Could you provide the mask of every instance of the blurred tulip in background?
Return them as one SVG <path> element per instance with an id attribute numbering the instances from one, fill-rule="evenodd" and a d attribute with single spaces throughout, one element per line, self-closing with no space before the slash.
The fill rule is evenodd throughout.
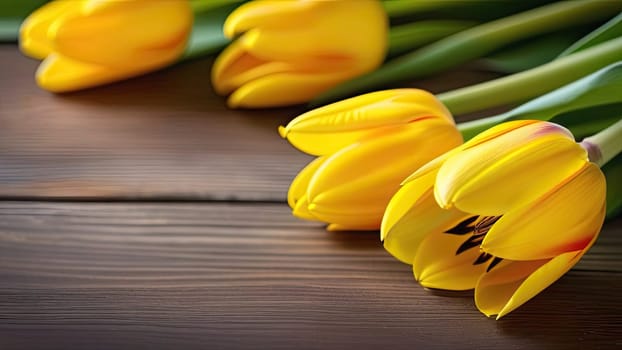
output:
<path id="1" fill-rule="evenodd" d="M 373 0 L 343 1 L 272 0 L 259 0 L 242 5 L 227 18 L 224 28 L 225 35 L 229 37 L 240 36 L 224 50 L 215 62 L 212 73 L 212 81 L 217 93 L 229 96 L 228 103 L 230 107 L 270 107 L 304 103 L 324 91 L 344 81 L 376 69 L 383 62 L 387 49 L 388 18 L 380 2 Z"/>
<path id="2" fill-rule="evenodd" d="M 36 76 L 37 83 L 44 89 L 55 92 L 63 92 L 86 88 L 128 78 L 161 68 L 178 60 L 184 52 L 192 28 L 193 16 L 189 1 L 183 0 L 141 0 L 119 1 L 71 0 L 58 0 L 49 3 L 36 10 L 23 22 L 20 32 L 20 48 L 26 54 L 32 57 L 44 60 L 37 71 Z"/>

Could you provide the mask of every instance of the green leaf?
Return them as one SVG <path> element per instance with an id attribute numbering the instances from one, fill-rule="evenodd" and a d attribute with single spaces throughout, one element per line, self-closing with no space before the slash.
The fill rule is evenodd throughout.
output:
<path id="1" fill-rule="evenodd" d="M 210 2 L 203 6 L 199 6 L 199 3 L 195 4 L 195 9 L 201 9 L 196 11 L 193 26 L 192 33 L 182 59 L 185 60 L 216 53 L 229 43 L 229 39 L 226 38 L 223 33 L 223 25 L 228 15 L 244 1 L 219 0 L 225 4 L 218 7 L 211 6 Z"/>
<path id="2" fill-rule="evenodd" d="M 562 113 L 594 106 L 603 105 L 622 102 L 622 61 L 619 61 L 583 78 L 564 86 L 538 98 L 532 100 L 506 113 L 507 120 L 526 119 L 533 119 L 548 120 L 557 115 Z"/>
<path id="3" fill-rule="evenodd" d="M 598 132 L 610 126 L 619 120 L 622 115 L 622 102 L 584 108 L 562 113 L 550 119 L 550 121 L 564 126 L 572 132 L 576 140 L 581 140 Z"/>
<path id="4" fill-rule="evenodd" d="M 446 20 L 429 20 L 427 21 L 422 21 L 401 25 L 391 27 L 389 34 L 389 49 L 388 56 L 393 57 L 410 51 L 448 36 L 459 32 L 475 25 L 477 22 L 468 21 Z"/>
<path id="5" fill-rule="evenodd" d="M 606 66 L 622 60 L 622 37 L 619 37 L 574 54 L 556 60 L 529 70 L 489 81 L 439 94 L 437 96 L 455 116 L 472 112 L 485 110 L 489 108 L 525 102 L 593 73 Z"/>
<path id="6" fill-rule="evenodd" d="M 607 206 L 606 211 L 607 219 L 613 218 L 622 212 L 622 181 L 620 181 L 622 178 L 622 152 L 602 167 L 602 170 L 605 175 L 607 182 Z"/>
<path id="7" fill-rule="evenodd" d="M 15 42 L 18 38 L 20 25 L 25 18 L 36 9 L 48 1 L 49 0 L 0 0 L 0 42 Z"/>
<path id="8" fill-rule="evenodd" d="M 430 11 L 446 8 L 452 6 L 452 2 L 448 1 L 424 0 L 417 1 L 405 0 L 385 0 L 382 4 L 389 17 L 392 18 Z"/>
<path id="9" fill-rule="evenodd" d="M 572 31 L 538 37 L 500 51 L 478 61 L 482 67 L 488 70 L 504 73 L 514 73 L 533 68 L 554 60 L 557 56 L 580 37 L 580 33 Z"/>
<path id="10" fill-rule="evenodd" d="M 556 121 L 566 125 L 573 125 L 585 128 L 585 123 L 590 124 L 600 119 L 619 116 L 619 111 L 622 100 L 622 62 L 618 61 L 591 74 L 573 82 L 534 99 L 507 112 L 493 117 L 460 124 L 460 128 L 465 138 L 468 139 L 493 125 L 506 121 L 524 119 L 550 120 L 555 117 L 559 117 Z M 586 108 L 600 107 L 601 109 L 588 112 Z"/>
<path id="11" fill-rule="evenodd" d="M 443 19 L 488 21 L 506 16 L 550 3 L 556 0 L 523 0 L 519 1 L 513 0 L 475 0 L 461 1 L 439 0 L 384 0 L 383 5 L 389 17 L 392 21 L 406 19 L 409 21 L 424 19 Z"/>
<path id="12" fill-rule="evenodd" d="M 569 47 L 558 56 L 563 57 L 612 39 L 622 36 L 622 12 L 620 14 L 589 34 L 578 41 Z"/>

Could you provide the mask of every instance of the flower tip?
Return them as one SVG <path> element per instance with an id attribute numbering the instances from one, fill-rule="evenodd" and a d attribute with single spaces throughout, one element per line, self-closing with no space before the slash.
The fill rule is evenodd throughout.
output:
<path id="1" fill-rule="evenodd" d="M 332 232 L 343 231 L 347 229 L 342 226 L 337 224 L 328 224 L 326 228 L 327 231 Z"/>
<path id="2" fill-rule="evenodd" d="M 281 137 L 285 139 L 287 138 L 288 131 L 286 127 L 282 126 L 279 126 L 278 128 L 278 132 Z"/>
<path id="3" fill-rule="evenodd" d="M 19 34 L 18 43 L 20 51 L 25 55 L 35 59 L 44 60 L 51 52 L 51 44 L 40 38 L 38 40 L 32 22 L 28 17 L 21 25 L 19 29 Z"/>
<path id="4" fill-rule="evenodd" d="M 434 187 L 434 197 L 437 203 L 442 209 L 449 210 L 453 208 L 453 202 L 449 199 L 447 197 L 446 192 L 448 191 L 443 191 L 437 182 Z"/>
<path id="5" fill-rule="evenodd" d="M 228 20 L 223 27 L 223 33 L 226 38 L 231 39 L 235 36 L 235 26 L 230 23 Z"/>
<path id="6" fill-rule="evenodd" d="M 232 39 L 238 34 L 245 30 L 239 25 L 243 22 L 244 16 L 244 6 L 240 6 L 229 15 L 225 21 L 223 28 L 223 33 L 226 38 Z"/>
<path id="7" fill-rule="evenodd" d="M 380 234 L 380 241 L 384 243 L 384 241 L 386 238 L 388 234 L 387 230 L 381 227 Z"/>
<path id="8" fill-rule="evenodd" d="M 49 53 L 49 51 L 40 47 L 38 47 L 36 42 L 28 38 L 22 38 L 19 42 L 19 48 L 21 52 L 25 55 L 33 58 L 43 60 Z"/>
<path id="9" fill-rule="evenodd" d="M 64 91 L 58 85 L 55 80 L 50 75 L 48 67 L 50 64 L 48 60 L 44 60 L 41 64 L 37 70 L 35 74 L 35 80 L 37 85 L 42 89 L 51 92 L 57 93 Z"/>
<path id="10" fill-rule="evenodd" d="M 232 109 L 236 109 L 242 106 L 240 99 L 234 97 L 234 95 L 231 95 L 227 100 L 227 106 Z"/>
<path id="11" fill-rule="evenodd" d="M 308 220 L 317 220 L 313 214 L 310 210 L 311 206 L 306 200 L 302 199 L 294 203 L 292 210 L 292 215 L 298 218 Z"/>
<path id="12" fill-rule="evenodd" d="M 385 241 L 394 225 L 389 225 L 388 220 L 387 218 L 386 220 L 387 215 L 384 215 L 381 223 L 380 232 L 380 241 L 383 242 Z"/>

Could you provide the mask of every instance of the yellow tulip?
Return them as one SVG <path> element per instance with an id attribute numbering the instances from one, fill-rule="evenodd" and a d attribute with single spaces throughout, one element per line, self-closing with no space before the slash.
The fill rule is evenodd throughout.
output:
<path id="1" fill-rule="evenodd" d="M 115 1 L 80 0 L 58 0 L 49 3 L 35 11 L 25 20 L 20 30 L 20 47 L 25 54 L 43 60 L 36 74 L 37 83 L 44 89 L 55 92 L 72 91 L 104 84 L 138 75 L 164 67 L 178 60 L 184 51 L 192 27 L 193 15 L 189 2 L 185 0 L 137 0 Z"/>
<path id="2" fill-rule="evenodd" d="M 553 123 L 537 121 L 515 121 L 496 126 L 424 166 L 407 179 L 388 205 L 382 224 L 381 235 L 386 249 L 401 261 L 412 264 L 415 277 L 424 287 L 454 290 L 475 289 L 476 306 L 486 315 L 504 316 L 536 295 L 568 271 L 584 254 L 596 240 L 604 219 L 605 207 L 605 177 L 597 166 L 588 160 L 587 153 L 566 129 Z"/>
<path id="3" fill-rule="evenodd" d="M 343 1 L 274 0 L 256 0 L 240 6 L 227 19 L 224 26 L 224 32 L 227 37 L 242 35 L 224 50 L 214 63 L 212 74 L 212 81 L 217 93 L 224 95 L 230 94 L 227 104 L 231 107 L 271 107 L 303 103 L 341 82 L 373 70 L 382 63 L 387 47 L 387 17 L 379 1 L 373 0 Z"/>
<path id="4" fill-rule="evenodd" d="M 450 113 L 433 95 L 421 90 L 411 89 L 397 89 L 366 94 L 329 105 L 301 115 L 279 130 L 282 136 L 299 149 L 318 157 L 299 173 L 292 183 L 288 195 L 288 201 L 295 216 L 306 219 L 317 220 L 329 223 L 329 230 L 373 230 L 379 228 L 384 210 L 389 200 L 406 176 L 430 160 L 462 143 L 462 137 L 457 129 Z"/>

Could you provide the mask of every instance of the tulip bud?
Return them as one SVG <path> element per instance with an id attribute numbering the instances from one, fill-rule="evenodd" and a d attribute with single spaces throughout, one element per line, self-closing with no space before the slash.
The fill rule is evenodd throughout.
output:
<path id="1" fill-rule="evenodd" d="M 599 167 L 589 161 L 587 153 L 566 129 L 553 123 L 537 121 L 517 121 L 498 125 L 482 133 L 463 145 L 431 162 L 407 179 L 388 205 L 382 228 L 385 248 L 402 261 L 413 263 L 415 278 L 425 287 L 455 290 L 475 289 L 476 304 L 483 313 L 500 317 L 512 311 L 537 294 L 564 274 L 577 262 L 596 240 L 604 219 L 605 207 L 605 179 Z"/>
<path id="2" fill-rule="evenodd" d="M 36 58 L 44 59 L 36 74 L 38 84 L 44 89 L 55 92 L 71 91 L 95 86 L 131 77 L 164 67 L 178 60 L 184 51 L 191 29 L 193 17 L 189 2 L 185 0 L 137 0 L 115 1 L 75 0 L 58 0 L 49 3 L 32 13 L 25 21 L 20 30 L 20 47 L 24 53 Z"/>
<path id="3" fill-rule="evenodd" d="M 344 81 L 375 69 L 382 63 L 387 47 L 387 19 L 383 8 L 379 2 L 374 0 L 344 1 L 314 1 L 298 0 L 284 1 L 257 0 L 242 5 L 230 15 L 225 23 L 224 32 L 229 37 L 240 34 L 239 38 L 227 47 L 215 61 L 212 73 L 212 81 L 217 93 L 224 95 L 230 94 L 228 104 L 232 107 L 266 107 L 290 105 L 305 102 L 322 92 Z"/>
<path id="4" fill-rule="evenodd" d="M 449 112 L 434 96 L 422 90 L 410 89 L 398 89 L 372 93 L 352 98 L 308 112 L 291 121 L 288 126 L 280 129 L 281 135 L 299 149 L 319 157 L 302 170 L 290 187 L 288 200 L 295 216 L 307 219 L 315 219 L 329 223 L 329 229 L 372 230 L 379 228 L 383 212 L 391 196 L 399 187 L 400 182 L 411 172 L 435 157 L 461 144 L 462 139 Z"/>

